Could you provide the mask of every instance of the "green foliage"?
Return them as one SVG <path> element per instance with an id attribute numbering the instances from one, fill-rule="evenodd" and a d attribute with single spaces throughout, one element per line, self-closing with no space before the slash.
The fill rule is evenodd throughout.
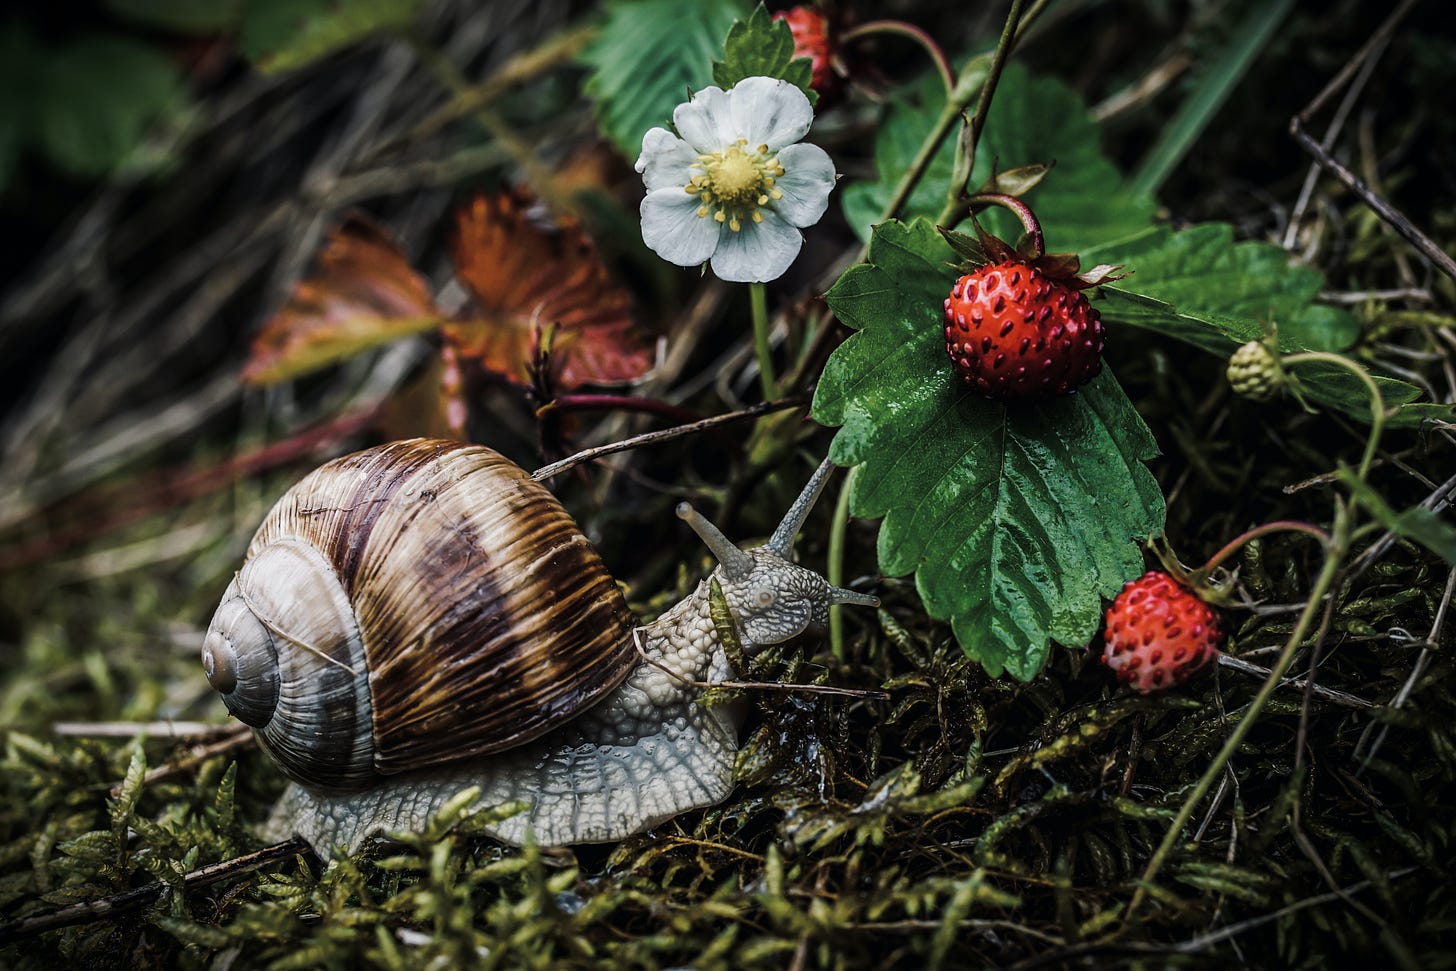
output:
<path id="1" fill-rule="evenodd" d="M 810 86 L 812 78 L 812 61 L 808 58 L 793 58 L 794 42 L 791 30 L 786 22 L 773 19 L 761 2 L 746 21 L 738 20 L 730 30 L 725 43 L 723 60 L 713 62 L 713 84 L 726 90 L 747 77 L 762 76 L 787 80 L 802 89 L 813 104 L 819 96 Z"/>
<path id="2" fill-rule="evenodd" d="M 422 0 L 352 0 L 344 4 L 330 0 L 241 0 L 241 44 L 244 54 L 265 72 L 276 73 L 298 68 L 372 35 L 407 28 L 412 22 Z"/>
<path id="3" fill-rule="evenodd" d="M 651 127 L 669 125 L 674 107 L 690 98 L 691 91 L 711 84 L 713 61 L 723 49 L 722 40 L 743 12 L 739 0 L 708 0 L 702 3 L 683 3 L 678 0 L 618 0 L 610 4 L 595 41 L 581 55 L 592 71 L 584 89 L 595 101 L 600 128 L 627 158 L 635 159 L 640 152 L 643 137 Z"/>
<path id="4" fill-rule="evenodd" d="M 12 24 L 0 34 L 0 89 L 0 189 L 4 185 L 22 145 L 41 151 L 57 166 L 80 177 L 106 176 L 140 164 L 142 141 L 155 124 L 178 114 L 187 102 L 178 68 L 160 49 L 142 41 L 116 34 L 96 34 L 77 38 L 52 49 L 36 44 L 22 28 Z"/>
<path id="5" fill-rule="evenodd" d="M 1131 275 L 1098 290 L 1097 305 L 1105 320 L 1144 327 L 1191 344 L 1220 357 L 1227 357 L 1241 344 L 1263 337 L 1268 326 L 1276 326 L 1281 353 L 1347 350 L 1359 338 L 1359 324 L 1349 312 L 1313 303 L 1325 283 L 1319 271 L 1297 263 L 1282 247 L 1259 241 L 1234 242 L 1231 226 L 1209 222 L 1176 232 L 1159 227 L 1134 238 L 1084 251 L 1084 261 L 1124 263 Z M 1362 382 L 1346 370 L 1322 361 L 1298 365 L 1299 388 L 1309 399 L 1368 422 L 1370 414 L 1369 397 Z M 1429 416 L 1450 420 L 1454 410 L 1447 405 L 1408 404 L 1421 395 L 1413 385 L 1383 377 L 1376 379 L 1389 406 L 1403 406 L 1392 424 L 1410 426 Z"/>
<path id="6" fill-rule="evenodd" d="M 1057 79 L 1035 75 L 1013 62 L 1003 74 L 984 129 L 970 183 L 973 188 L 985 184 L 995 172 L 1040 163 L 1056 163 L 1039 186 L 1024 197 L 1042 222 L 1051 251 L 1073 251 L 1129 236 L 1152 224 L 1152 201 L 1128 190 L 1115 166 L 1101 154 L 1099 131 L 1077 94 Z M 909 166 L 946 102 L 943 87 L 935 77 L 930 76 L 892 101 L 874 144 L 878 178 L 847 187 L 841 199 L 845 214 L 855 231 L 867 240 L 871 226 L 888 203 L 897 181 Z M 936 217 L 943 209 L 952 172 L 956 137 L 945 140 L 901 213 L 907 221 L 914 216 Z M 1014 240 L 1019 231 L 1006 212 L 987 212 L 981 220 L 987 229 Z"/>
<path id="7" fill-rule="evenodd" d="M 840 465 L 859 465 L 850 502 L 854 516 L 883 517 L 878 544 L 880 568 L 891 577 L 913 572 L 930 616 L 950 620 L 962 647 L 991 671 L 1029 680 L 1042 669 L 1053 639 L 1069 645 L 1085 644 L 1099 624 L 1102 602 L 1142 570 L 1142 556 L 1134 542 L 1162 529 L 1162 495 L 1142 463 L 1156 455 L 1156 443 L 1108 371 L 1075 394 L 1027 407 L 983 400 L 956 381 L 944 347 L 941 305 L 955 278 L 951 251 L 927 220 L 877 226 L 867 264 L 851 268 L 826 296 L 839 319 L 858 331 L 830 358 L 816 392 L 812 414 L 822 424 L 841 425 L 830 454 Z"/>
<path id="8" fill-rule="evenodd" d="M 1456 528 L 1429 508 L 1418 506 L 1401 511 L 1395 510 L 1375 489 L 1355 475 L 1354 470 L 1342 465 L 1339 471 L 1339 478 L 1352 492 L 1381 525 L 1399 537 L 1419 544 L 1439 556 L 1449 564 L 1456 567 Z"/>
<path id="9" fill-rule="evenodd" d="M 1255 57 L 1266 44 L 1294 5 L 1293 0 L 1246 4 L 1248 12 L 1235 25 L 1217 53 L 1204 68 L 1175 116 L 1162 128 L 1157 142 L 1148 150 L 1131 181 L 1137 192 L 1153 195 L 1189 151 L 1249 69 Z"/>

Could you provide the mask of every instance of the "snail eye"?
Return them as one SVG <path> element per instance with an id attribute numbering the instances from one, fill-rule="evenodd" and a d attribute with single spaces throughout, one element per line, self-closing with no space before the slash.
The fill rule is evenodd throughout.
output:
<path id="1" fill-rule="evenodd" d="M 753 598 L 755 605 L 761 609 L 766 609 L 772 606 L 776 599 L 776 593 L 772 588 L 766 587 L 760 587 L 754 594 Z"/>

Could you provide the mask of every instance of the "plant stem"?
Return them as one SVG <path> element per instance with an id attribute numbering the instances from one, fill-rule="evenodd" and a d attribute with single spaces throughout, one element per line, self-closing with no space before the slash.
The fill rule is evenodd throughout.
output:
<path id="1" fill-rule="evenodd" d="M 933 61 L 945 87 L 949 99 L 956 88 L 955 74 L 943 50 L 929 34 L 914 25 L 899 20 L 878 20 L 862 24 L 843 34 L 840 39 L 841 44 L 847 44 L 864 37 L 876 34 L 896 34 L 914 40 L 928 53 Z"/>
<path id="2" fill-rule="evenodd" d="M 1307 602 L 1276 663 L 1247 710 L 1183 804 L 1141 877 L 1123 919 L 1124 924 L 1128 923 L 1146 895 L 1147 888 L 1156 878 L 1197 807 L 1208 794 L 1252 729 L 1264 707 L 1280 685 L 1292 664 L 1340 570 L 1350 528 L 1350 517 L 1346 509 L 1337 509 L 1334 535 L 1327 550 L 1325 561 Z"/>
<path id="3" fill-rule="evenodd" d="M 537 418 L 552 412 L 613 410 L 637 412 L 656 415 L 679 423 L 694 422 L 702 418 L 701 414 L 655 399 L 621 395 L 599 394 L 566 394 L 557 396 L 536 410 Z"/>
<path id="4" fill-rule="evenodd" d="M 945 208 L 936 221 L 936 225 L 948 225 L 960 205 L 973 170 L 977 147 L 998 82 L 1011 50 L 1014 46 L 1021 17 L 1023 0 L 1012 0 L 987 76 L 981 86 L 975 110 L 959 141 Z"/>
<path id="5" fill-rule="evenodd" d="M 859 466 L 850 467 L 836 501 L 828 543 L 826 578 L 831 585 L 844 587 L 843 565 L 845 548 L 845 539 L 849 517 L 849 497 Z M 829 634 L 831 649 L 834 657 L 841 662 L 846 658 L 843 642 L 843 604 L 832 604 L 829 609 Z"/>
<path id="6" fill-rule="evenodd" d="M 1233 539 L 1211 557 L 1199 570 L 1205 574 L 1211 573 L 1218 565 L 1243 546 L 1252 540 L 1271 533 L 1283 531 L 1291 531 L 1305 533 L 1317 539 L 1327 547 L 1331 538 L 1321 529 L 1310 524 L 1297 521 L 1274 521 L 1254 528 Z"/>
<path id="7" fill-rule="evenodd" d="M 777 384 L 774 371 L 771 349 L 765 284 L 760 282 L 750 283 L 750 292 L 755 346 L 760 373 L 760 379 L 764 401 L 774 400 Z"/>
<path id="8" fill-rule="evenodd" d="M 1280 366 L 1287 366 L 1298 363 L 1316 361 L 1332 364 L 1345 369 L 1362 381 L 1370 397 L 1372 417 L 1370 432 L 1357 474 L 1358 478 L 1364 480 L 1372 462 L 1381 437 L 1386 416 L 1384 398 L 1374 380 L 1366 369 L 1350 359 L 1341 355 L 1325 352 L 1302 352 L 1280 357 Z"/>
<path id="9" fill-rule="evenodd" d="M 1038 258 L 1045 253 L 1044 233 L 1030 207 L 1016 197 L 1002 193 L 980 193 L 967 197 L 963 202 L 973 208 L 980 204 L 997 205 L 1010 211 L 1017 217 L 1032 242 L 1034 250 L 1031 258 Z"/>

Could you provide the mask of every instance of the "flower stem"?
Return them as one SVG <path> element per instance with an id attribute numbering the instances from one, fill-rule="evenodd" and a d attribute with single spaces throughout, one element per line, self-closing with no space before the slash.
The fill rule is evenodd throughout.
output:
<path id="1" fill-rule="evenodd" d="M 1272 533 L 1285 531 L 1302 532 L 1315 538 L 1328 548 L 1330 541 L 1329 535 L 1317 527 L 1307 523 L 1296 521 L 1276 521 L 1261 525 L 1247 531 L 1229 542 L 1212 556 L 1199 570 L 1204 574 L 1209 574 L 1220 564 L 1244 545 L 1255 539 Z"/>
<path id="2" fill-rule="evenodd" d="M 967 197 L 964 202 L 973 208 L 981 204 L 1002 206 L 1015 214 L 1032 241 L 1034 248 L 1032 259 L 1042 256 L 1045 252 L 1044 235 L 1039 223 L 1029 206 L 1016 197 L 1002 193 L 981 193 Z"/>
<path id="3" fill-rule="evenodd" d="M 750 283 L 750 290 L 754 336 L 762 390 L 765 402 L 775 398 L 777 384 L 774 371 L 771 349 L 765 284 L 759 282 Z"/>
<path id="4" fill-rule="evenodd" d="M 929 34 L 914 25 L 899 20 L 878 20 L 862 24 L 843 34 L 840 39 L 841 44 L 847 44 L 863 37 L 875 34 L 896 34 L 914 40 L 927 52 L 933 61 L 945 87 L 949 99 L 956 88 L 955 74 L 943 50 Z"/>
<path id="5" fill-rule="evenodd" d="M 996 88 L 1011 50 L 1015 45 L 1022 12 L 1023 0 L 1013 0 L 985 80 L 981 85 L 975 110 L 958 141 L 955 162 L 947 196 L 947 202 L 940 218 L 936 220 L 936 225 L 955 225 L 948 222 L 959 208 L 973 170 L 977 147 Z"/>
<path id="6" fill-rule="evenodd" d="M 1292 354 L 1280 358 L 1281 367 L 1298 363 L 1316 361 L 1332 364 L 1345 369 L 1355 375 L 1364 385 L 1369 395 L 1372 415 L 1371 428 L 1357 473 L 1359 479 L 1364 480 L 1372 462 L 1381 437 L 1386 416 L 1384 400 L 1379 388 L 1367 370 L 1347 357 L 1333 353 L 1312 351 Z"/>
<path id="7" fill-rule="evenodd" d="M 844 587 L 843 565 L 845 549 L 845 538 L 849 516 L 849 498 L 853 482 L 860 466 L 852 466 L 845 477 L 836 501 L 828 543 L 826 578 L 831 585 Z M 829 607 L 829 635 L 831 650 L 834 657 L 841 662 L 846 658 L 843 641 L 843 616 L 844 605 L 834 604 Z"/>

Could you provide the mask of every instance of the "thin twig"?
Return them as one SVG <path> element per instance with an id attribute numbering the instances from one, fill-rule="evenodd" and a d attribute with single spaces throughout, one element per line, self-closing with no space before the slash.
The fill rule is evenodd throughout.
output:
<path id="1" fill-rule="evenodd" d="M 633 643 L 641 660 L 665 673 L 680 684 L 700 690 L 719 688 L 842 696 L 872 701 L 888 701 L 890 696 L 887 692 L 871 689 L 855 689 L 824 685 L 777 682 L 753 682 L 733 680 L 703 681 L 688 676 L 649 654 L 641 641 L 642 627 L 633 629 Z"/>
<path id="2" fill-rule="evenodd" d="M 171 888 L 166 883 L 156 882 L 105 897 L 34 914 L 0 928 L 0 947 L 49 931 L 84 923 L 117 918 L 144 908 L 165 895 Z M 250 872 L 273 862 L 308 852 L 310 847 L 301 837 L 293 837 L 287 841 L 269 846 L 249 854 L 199 868 L 186 874 L 183 879 L 183 887 L 188 890 L 212 884 L 228 877 Z"/>
<path id="3" fill-rule="evenodd" d="M 773 401 L 760 403 L 740 410 L 680 426 L 649 432 L 612 443 L 587 449 L 537 470 L 530 476 L 535 481 L 543 481 L 577 466 L 605 456 L 651 444 L 655 444 L 691 435 L 717 426 L 803 405 L 810 400 L 809 394 L 799 394 Z"/>
<path id="4" fill-rule="evenodd" d="M 1364 710 L 1376 708 L 1378 704 L 1348 693 L 1316 684 L 1312 688 L 1314 694 L 1322 699 L 1341 706 Z M 1218 662 L 1221 666 L 1252 676 L 1266 678 L 1271 671 L 1267 668 L 1253 664 L 1240 658 L 1221 654 L 1218 658 Z M 1281 688 L 1304 690 L 1308 680 L 1303 678 L 1283 678 L 1279 684 Z"/>

